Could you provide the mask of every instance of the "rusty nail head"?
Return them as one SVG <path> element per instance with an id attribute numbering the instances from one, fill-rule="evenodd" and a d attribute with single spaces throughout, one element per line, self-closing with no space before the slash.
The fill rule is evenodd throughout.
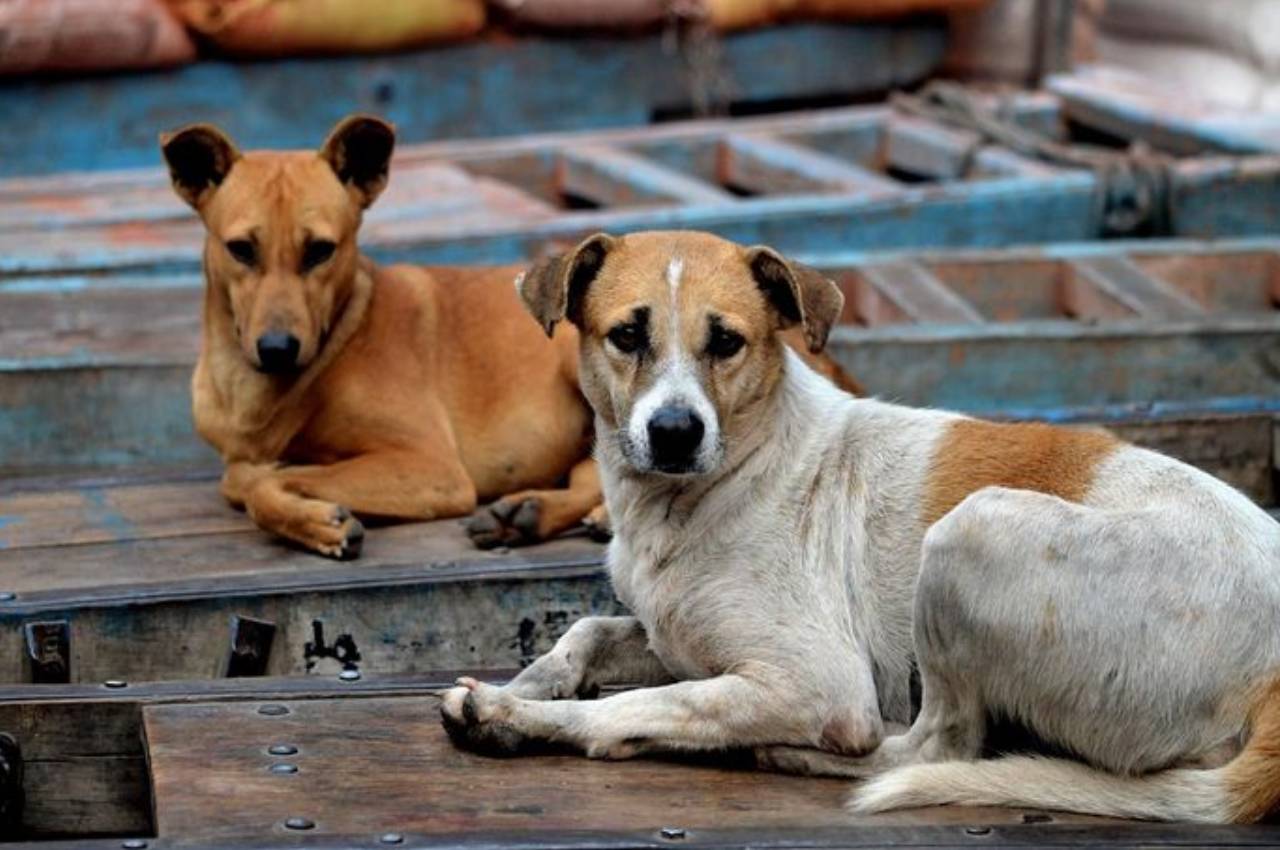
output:
<path id="1" fill-rule="evenodd" d="M 269 771 L 274 774 L 285 775 L 297 774 L 298 767 L 290 763 L 277 763 L 270 766 Z"/>
<path id="2" fill-rule="evenodd" d="M 277 744 L 269 747 L 268 754 L 275 756 L 287 756 L 296 754 L 299 750 L 296 746 L 285 744 Z"/>
<path id="3" fill-rule="evenodd" d="M 267 716 L 281 716 L 289 713 L 288 707 L 280 704 L 268 704 L 261 706 L 258 710 L 259 714 Z"/>
<path id="4" fill-rule="evenodd" d="M 339 679 L 343 681 L 356 681 L 361 679 L 361 674 L 359 670 L 355 669 L 344 669 L 339 674 Z"/>
<path id="5" fill-rule="evenodd" d="M 116 679 L 108 679 L 103 682 L 103 686 L 110 689 L 121 689 L 127 687 L 127 681 Z"/>
<path id="6" fill-rule="evenodd" d="M 315 828 L 315 822 L 307 818 L 301 817 L 290 817 L 284 823 L 286 828 L 292 830 L 309 830 Z"/>
<path id="7" fill-rule="evenodd" d="M 686 829 L 675 827 L 663 827 L 660 831 L 660 835 L 663 839 L 672 840 L 681 840 L 687 837 Z"/>
<path id="8" fill-rule="evenodd" d="M 967 827 L 965 830 L 966 834 L 973 836 L 985 836 L 991 834 L 991 828 L 988 826 L 977 826 L 975 827 Z"/>
<path id="9" fill-rule="evenodd" d="M 403 843 L 404 838 L 401 834 L 392 832 L 382 834 L 379 839 L 380 843 L 387 845 L 397 845 Z"/>
<path id="10" fill-rule="evenodd" d="M 126 839 L 121 845 L 124 850 L 145 850 L 148 846 L 148 842 L 142 839 Z"/>

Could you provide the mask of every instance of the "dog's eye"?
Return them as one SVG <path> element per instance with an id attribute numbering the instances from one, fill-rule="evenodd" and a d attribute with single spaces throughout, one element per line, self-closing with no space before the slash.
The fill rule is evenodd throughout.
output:
<path id="1" fill-rule="evenodd" d="M 717 326 L 712 328 L 711 334 L 707 346 L 707 353 L 712 357 L 718 359 L 729 359 L 741 350 L 746 341 L 740 333 Z"/>
<path id="2" fill-rule="evenodd" d="M 643 329 L 634 323 L 626 323 L 614 327 L 608 332 L 607 337 L 610 343 L 621 353 L 630 354 L 640 349 L 646 342 Z"/>
<path id="3" fill-rule="evenodd" d="M 303 269 L 307 271 L 313 269 L 329 260 L 333 255 L 336 249 L 335 243 L 327 240 L 315 240 L 307 243 L 304 249 L 302 261 Z"/>
<path id="4" fill-rule="evenodd" d="M 234 239 L 226 242 L 226 248 L 233 258 L 243 265 L 252 266 L 256 264 L 256 249 L 252 241 L 244 239 Z"/>

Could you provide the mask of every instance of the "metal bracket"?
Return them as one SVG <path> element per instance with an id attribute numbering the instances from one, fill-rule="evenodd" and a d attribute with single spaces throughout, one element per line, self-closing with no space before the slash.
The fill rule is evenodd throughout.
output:
<path id="1" fill-rule="evenodd" d="M 273 622 L 232 615 L 230 626 L 230 647 L 225 669 L 225 677 L 230 678 L 263 676 L 266 672 L 277 626 Z"/>
<path id="2" fill-rule="evenodd" d="M 23 762 L 18 742 L 8 733 L 0 733 L 0 835 L 10 836 L 14 834 L 21 823 L 25 800 L 23 785 Z"/>
<path id="3" fill-rule="evenodd" d="M 30 663 L 31 682 L 39 684 L 66 684 L 70 682 L 71 667 L 70 660 L 70 634 L 69 623 L 65 620 L 26 623 L 23 628 L 26 652 Z"/>

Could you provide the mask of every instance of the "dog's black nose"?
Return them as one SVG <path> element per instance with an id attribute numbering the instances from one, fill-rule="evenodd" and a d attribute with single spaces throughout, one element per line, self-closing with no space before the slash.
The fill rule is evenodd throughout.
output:
<path id="1" fill-rule="evenodd" d="M 691 408 L 680 406 L 665 406 L 655 411 L 648 423 L 648 433 L 653 464 L 659 470 L 671 472 L 688 471 L 692 466 L 705 432 L 704 423 Z"/>
<path id="2" fill-rule="evenodd" d="M 256 345 L 259 360 L 262 371 L 269 373 L 287 372 L 295 368 L 300 348 L 300 341 L 291 334 L 279 331 L 269 331 L 258 338 Z"/>

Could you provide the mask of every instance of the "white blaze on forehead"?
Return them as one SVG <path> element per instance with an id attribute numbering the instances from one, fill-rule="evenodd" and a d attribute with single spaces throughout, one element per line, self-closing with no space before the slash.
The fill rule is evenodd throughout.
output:
<path id="1" fill-rule="evenodd" d="M 715 411 L 701 384 L 696 361 L 685 352 L 680 332 L 678 295 L 683 273 L 683 259 L 674 256 L 668 263 L 664 274 L 670 293 L 670 327 L 654 381 L 636 401 L 632 409 L 628 430 L 633 445 L 641 447 L 646 460 L 650 455 L 648 444 L 648 422 L 659 408 L 671 405 L 690 407 L 703 422 L 706 430 L 700 454 L 707 458 L 715 452 L 718 441 L 718 424 Z"/>
<path id="2" fill-rule="evenodd" d="M 681 258 L 677 257 L 673 257 L 669 262 L 666 271 L 666 279 L 670 287 L 673 300 L 676 296 L 680 285 L 683 268 L 683 262 Z"/>

